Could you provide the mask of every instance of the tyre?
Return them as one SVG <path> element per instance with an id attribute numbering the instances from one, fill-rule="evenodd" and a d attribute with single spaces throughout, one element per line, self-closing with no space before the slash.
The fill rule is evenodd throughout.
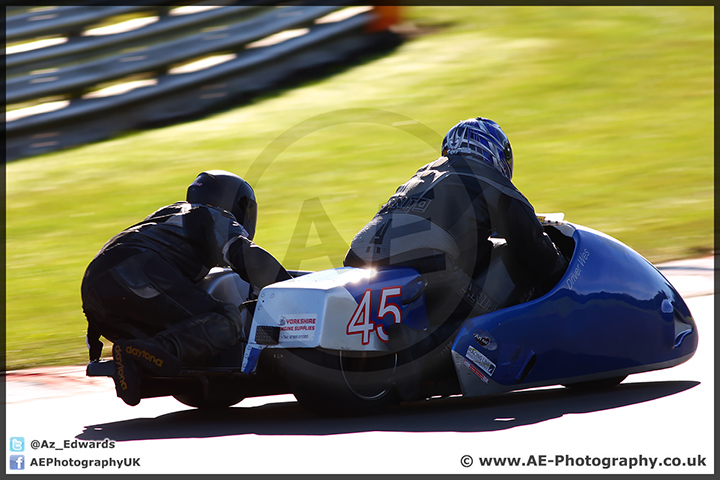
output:
<path id="1" fill-rule="evenodd" d="M 245 397 L 241 394 L 228 387 L 225 382 L 219 382 L 209 379 L 205 379 L 206 387 L 201 382 L 194 388 L 181 394 L 173 394 L 174 398 L 185 405 L 205 410 L 209 410 L 224 409 L 232 406 L 242 401 Z"/>
<path id="2" fill-rule="evenodd" d="M 372 414 L 380 411 L 399 401 L 395 386 L 398 370 L 398 357 L 396 353 L 355 352 L 309 349 L 297 349 L 288 351 L 288 377 L 290 387 L 301 406 L 318 414 L 334 416 L 352 416 Z"/>
<path id="3" fill-rule="evenodd" d="M 620 376 L 597 380 L 567 384 L 563 386 L 579 391 L 595 391 L 609 389 L 619 385 L 628 375 Z"/>

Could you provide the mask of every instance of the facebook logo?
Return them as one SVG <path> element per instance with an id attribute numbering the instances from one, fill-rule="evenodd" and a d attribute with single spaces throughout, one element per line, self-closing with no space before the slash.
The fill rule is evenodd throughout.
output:
<path id="1" fill-rule="evenodd" d="M 24 468 L 24 455 L 11 455 L 10 458 L 10 469 L 13 470 L 23 470 Z"/>
<path id="2" fill-rule="evenodd" d="M 22 437 L 11 437 L 10 440 L 10 451 L 16 452 L 20 452 L 24 451 L 24 438 Z"/>

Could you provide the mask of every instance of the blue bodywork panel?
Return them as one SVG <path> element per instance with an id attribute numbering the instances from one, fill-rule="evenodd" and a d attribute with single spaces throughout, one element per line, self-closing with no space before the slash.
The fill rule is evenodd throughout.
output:
<path id="1" fill-rule="evenodd" d="M 559 284 L 548 293 L 532 301 L 470 319 L 464 323 L 453 345 L 453 357 L 464 395 L 478 395 L 534 386 L 587 381 L 668 367 L 684 362 L 694 354 L 698 343 L 697 329 L 688 307 L 675 289 L 655 267 L 633 250 L 609 236 L 585 227 L 572 225 L 575 245 L 574 252 L 568 268 Z"/>

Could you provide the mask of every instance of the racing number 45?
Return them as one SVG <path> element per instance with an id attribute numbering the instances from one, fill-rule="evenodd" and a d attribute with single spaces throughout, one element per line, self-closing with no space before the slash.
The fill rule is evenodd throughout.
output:
<path id="1" fill-rule="evenodd" d="M 388 314 L 393 316 L 393 323 L 402 323 L 402 313 L 400 309 L 396 304 L 387 302 L 389 298 L 401 295 L 401 286 L 394 286 L 381 289 L 380 302 L 378 308 L 378 313 L 376 318 L 372 318 L 372 290 L 368 289 L 364 293 L 347 326 L 347 335 L 358 334 L 362 335 L 362 344 L 367 345 L 370 341 L 371 333 L 375 332 L 379 339 L 384 342 L 388 342 L 389 338 L 383 324 L 376 325 L 374 321 L 382 319 Z"/>

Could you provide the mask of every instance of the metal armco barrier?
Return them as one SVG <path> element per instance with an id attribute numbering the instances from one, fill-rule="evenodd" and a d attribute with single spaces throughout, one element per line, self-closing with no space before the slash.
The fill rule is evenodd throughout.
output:
<path id="1" fill-rule="evenodd" d="M 106 139 L 124 131 L 170 124 L 240 103 L 263 91 L 292 83 L 306 74 L 314 74 L 329 65 L 350 61 L 357 54 L 396 46 L 400 39 L 387 28 L 398 19 L 397 7 L 347 7 L 338 2 L 331 6 L 278 5 L 274 2 L 255 1 L 250 5 L 228 5 L 196 9 L 182 15 L 173 13 L 173 8 L 157 2 L 150 6 L 81 6 L 14 9 L 6 11 L 6 40 L 8 44 L 56 36 L 64 37 L 63 42 L 46 47 L 6 54 L 6 102 L 10 107 L 6 115 L 6 160 L 10 161 L 75 145 Z M 96 26 L 127 18 L 145 19 L 145 26 L 103 35 L 83 35 Z"/>

